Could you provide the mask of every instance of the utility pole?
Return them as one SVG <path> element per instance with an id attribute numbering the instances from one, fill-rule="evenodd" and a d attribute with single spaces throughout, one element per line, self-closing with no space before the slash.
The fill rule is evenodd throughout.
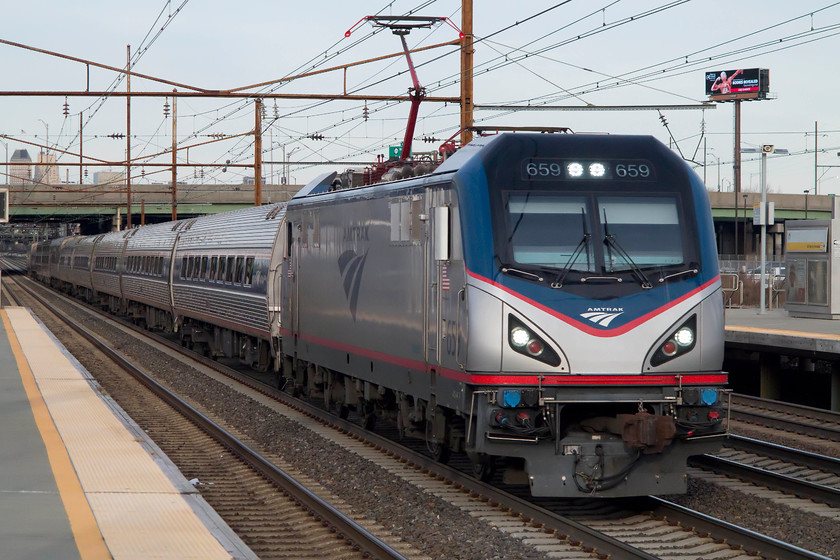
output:
<path id="1" fill-rule="evenodd" d="M 127 218 L 126 229 L 130 229 L 132 225 L 131 192 L 131 148 L 131 117 L 130 72 L 130 45 L 127 45 L 127 54 L 126 77 L 127 85 L 126 108 L 126 183 L 127 205 L 126 220 Z"/>
<path id="2" fill-rule="evenodd" d="M 177 164 L 176 160 L 177 140 L 177 96 L 173 95 L 172 110 L 172 127 L 171 158 L 172 163 L 171 178 L 171 215 L 172 221 L 177 221 Z M 173 92 L 177 91 L 175 88 Z"/>
<path id="3" fill-rule="evenodd" d="M 83 112 L 80 111 L 79 116 L 80 116 L 79 127 L 79 185 L 81 186 L 83 183 Z"/>
<path id="4" fill-rule="evenodd" d="M 814 194 L 817 195 L 818 193 L 818 164 L 817 166 L 818 158 L 818 123 L 819 122 L 815 121 L 815 141 L 814 152 L 815 160 L 814 183 Z"/>
<path id="5" fill-rule="evenodd" d="M 462 22 L 461 27 L 463 35 L 461 50 L 461 93 L 460 97 L 461 109 L 461 147 L 472 141 L 472 127 L 474 122 L 473 117 L 473 56 L 474 52 L 473 45 L 473 0 L 462 0 Z"/>
<path id="6" fill-rule="evenodd" d="M 734 157 L 733 161 L 734 187 L 736 193 L 741 193 L 741 151 L 740 147 L 741 139 L 741 100 L 737 98 L 734 102 Z"/>
<path id="7" fill-rule="evenodd" d="M 254 148 L 255 152 L 254 167 L 255 178 L 254 176 L 255 191 L 254 195 L 255 197 L 254 205 L 259 207 L 262 203 L 261 189 L 262 185 L 261 176 L 261 154 L 262 150 L 261 133 L 261 121 L 262 99 L 258 98 L 255 101 L 255 126 L 254 131 L 255 139 Z"/>

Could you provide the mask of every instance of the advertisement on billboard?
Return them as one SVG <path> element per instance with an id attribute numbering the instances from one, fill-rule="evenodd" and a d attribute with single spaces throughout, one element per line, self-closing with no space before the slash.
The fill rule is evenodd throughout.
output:
<path id="1" fill-rule="evenodd" d="M 750 69 L 739 69 L 705 72 L 705 92 L 707 96 L 714 96 L 734 94 L 746 94 L 753 93 L 757 95 L 761 92 L 765 92 L 767 86 L 761 83 L 766 80 L 761 80 L 762 69 L 754 68 Z"/>

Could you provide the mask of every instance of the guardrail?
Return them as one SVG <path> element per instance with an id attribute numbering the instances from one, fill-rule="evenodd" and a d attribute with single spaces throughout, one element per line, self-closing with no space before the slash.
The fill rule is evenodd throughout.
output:
<path id="1" fill-rule="evenodd" d="M 721 279 L 722 290 L 724 298 L 725 307 L 735 307 L 733 300 L 737 294 L 738 300 L 737 307 L 742 307 L 744 298 L 743 287 L 743 283 L 739 275 L 735 273 L 721 273 L 720 277 Z"/>

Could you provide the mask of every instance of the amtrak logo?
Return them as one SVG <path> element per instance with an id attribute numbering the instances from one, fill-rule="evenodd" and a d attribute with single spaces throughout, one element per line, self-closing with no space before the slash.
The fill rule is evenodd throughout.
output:
<path id="1" fill-rule="evenodd" d="M 580 314 L 580 316 L 599 326 L 608 327 L 610 323 L 624 312 L 623 308 L 614 308 L 610 307 L 598 308 L 589 307 L 585 313 Z"/>
<path id="2" fill-rule="evenodd" d="M 343 280 L 343 287 L 349 303 L 351 313 L 354 321 L 356 318 L 357 303 L 362 275 L 367 255 L 367 251 L 362 255 L 358 255 L 352 250 L 347 250 L 339 256 L 338 264 Z"/>

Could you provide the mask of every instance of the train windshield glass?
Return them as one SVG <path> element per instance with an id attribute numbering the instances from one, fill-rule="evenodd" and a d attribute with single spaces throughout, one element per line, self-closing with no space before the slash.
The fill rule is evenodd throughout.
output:
<path id="1" fill-rule="evenodd" d="M 519 264 L 543 267 L 562 268 L 583 271 L 593 271 L 592 243 L 585 237 L 589 232 L 589 219 L 588 203 L 586 197 L 531 192 L 523 194 L 511 194 L 507 199 L 508 222 L 510 226 L 508 239 L 513 255 L 513 259 Z"/>
<path id="2" fill-rule="evenodd" d="M 611 272 L 633 269 L 633 264 L 641 268 L 681 265 L 684 261 L 682 236 L 676 199 L 672 197 L 610 196 L 600 196 L 596 198 L 601 230 L 601 239 L 605 239 L 605 259 L 606 271 Z"/>
<path id="3" fill-rule="evenodd" d="M 508 267 L 548 269 L 561 271 L 565 274 L 578 272 L 605 275 L 643 269 L 678 267 L 688 262 L 679 196 L 648 193 L 625 194 L 605 193 L 588 194 L 529 191 L 506 193 L 505 204 L 506 222 L 505 249 L 499 259 Z"/>

